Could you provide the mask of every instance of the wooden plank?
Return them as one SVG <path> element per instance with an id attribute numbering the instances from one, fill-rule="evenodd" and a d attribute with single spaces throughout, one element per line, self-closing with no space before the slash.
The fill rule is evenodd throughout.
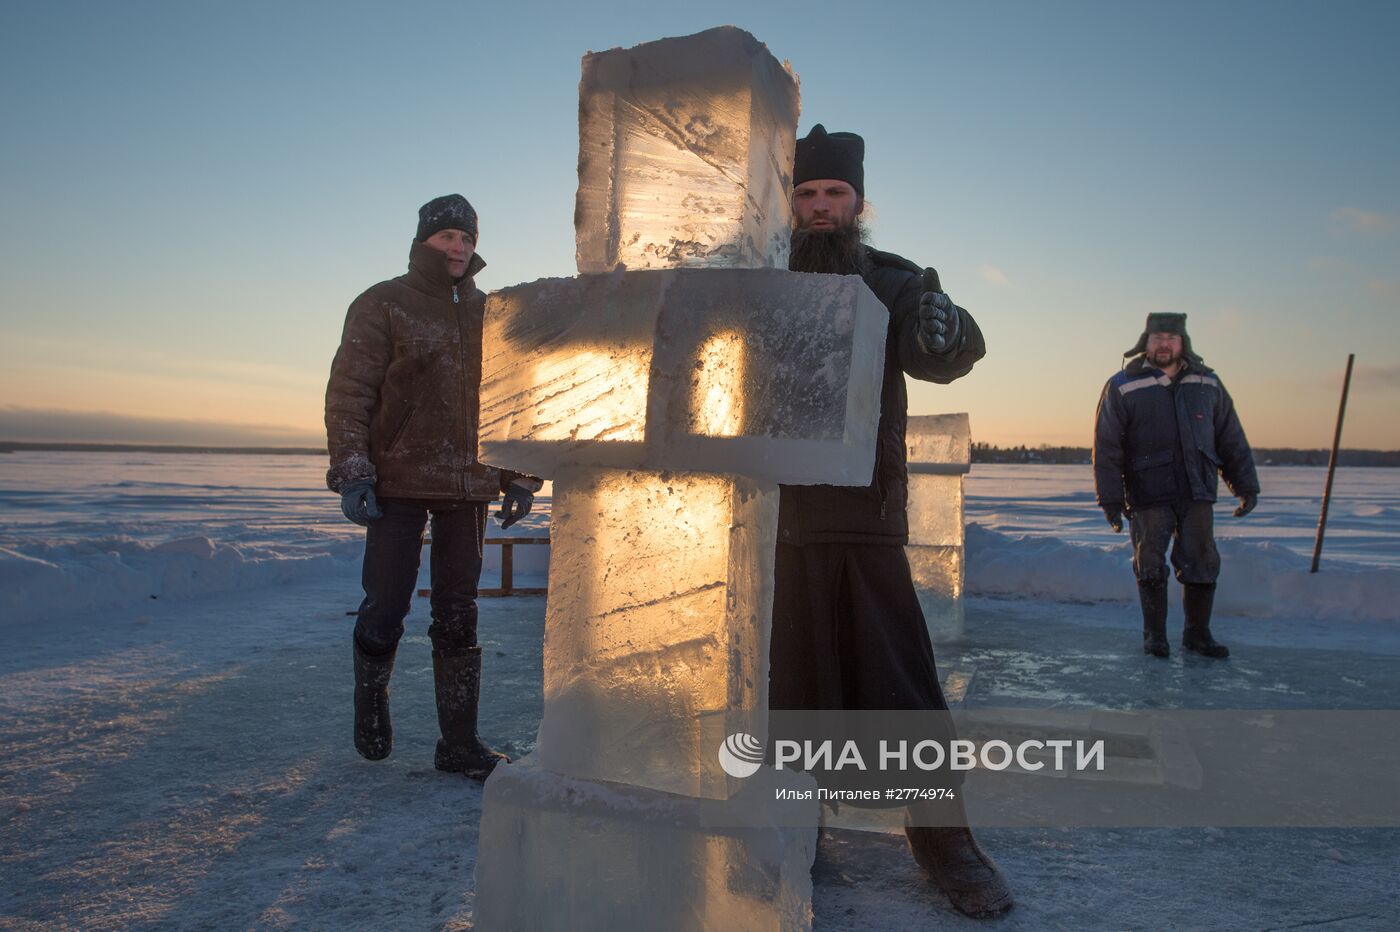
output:
<path id="1" fill-rule="evenodd" d="M 479 588 L 478 597 L 498 597 L 516 595 L 547 595 L 547 589 L 536 587 L 519 588 L 514 586 L 513 577 L 513 547 L 519 545 L 532 546 L 549 545 L 550 537 L 529 536 L 502 537 L 486 538 L 484 543 L 488 545 L 498 545 L 502 547 L 501 571 L 501 585 L 497 587 Z M 431 598 L 431 588 L 419 588 L 416 595 L 421 598 Z M 431 538 L 426 535 L 423 540 L 424 545 L 431 544 Z"/>

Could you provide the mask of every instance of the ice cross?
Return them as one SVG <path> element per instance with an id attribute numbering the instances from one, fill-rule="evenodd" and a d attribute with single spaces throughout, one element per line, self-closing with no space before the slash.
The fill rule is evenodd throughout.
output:
<path id="1" fill-rule="evenodd" d="M 766 734 L 769 635 L 779 482 L 865 485 L 872 474 L 887 312 L 859 278 L 786 272 L 791 170 L 799 105 L 796 77 L 747 32 L 724 26 L 693 36 L 584 56 L 581 87 L 576 279 L 544 279 L 490 295 L 486 314 L 480 431 L 482 461 L 554 479 L 544 658 L 544 712 L 535 755 L 494 773 L 485 791 L 477 893 L 481 927 L 627 927 L 629 915 L 651 928 L 793 928 L 809 923 L 813 830 L 786 828 L 734 836 L 699 831 L 704 814 L 737 799 L 744 781 L 721 770 L 718 753 L 726 733 Z"/>

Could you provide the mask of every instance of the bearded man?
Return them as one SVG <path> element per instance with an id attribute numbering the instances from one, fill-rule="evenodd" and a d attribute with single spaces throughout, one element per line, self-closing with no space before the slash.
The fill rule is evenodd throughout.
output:
<path id="1" fill-rule="evenodd" d="M 781 486 L 770 668 L 770 708 L 777 710 L 947 710 L 924 617 L 916 594 L 904 548 L 908 540 L 906 444 L 907 400 L 905 376 L 946 384 L 967 374 L 986 351 L 982 335 L 972 316 L 942 292 L 936 272 L 866 245 L 860 219 L 864 207 L 863 138 L 851 133 L 829 133 L 819 124 L 797 142 L 792 199 L 794 227 L 789 267 L 794 271 L 859 275 L 889 311 L 875 462 L 871 481 L 863 486 Z M 1013 905 L 1009 887 L 970 833 L 958 798 L 953 819 L 944 810 L 937 825 L 919 825 L 914 811 L 907 832 L 912 853 L 961 911 L 974 917 L 998 914 Z"/>
<path id="2" fill-rule="evenodd" d="M 1128 516 L 1143 620 L 1143 652 L 1165 659 L 1171 654 L 1166 634 L 1168 607 L 1167 551 L 1183 592 L 1184 627 L 1182 645 L 1186 651 L 1219 660 L 1229 656 L 1228 648 L 1215 640 L 1209 628 L 1221 560 L 1213 537 L 1213 511 L 1220 475 L 1240 502 L 1233 515 L 1241 518 L 1256 508 L 1260 487 L 1251 450 L 1228 390 L 1192 347 L 1184 313 L 1149 313 L 1142 336 L 1124 355 L 1129 362 L 1105 384 L 1097 410 L 1093 459 L 1097 500 L 1114 532 L 1121 532 L 1123 517 Z"/>

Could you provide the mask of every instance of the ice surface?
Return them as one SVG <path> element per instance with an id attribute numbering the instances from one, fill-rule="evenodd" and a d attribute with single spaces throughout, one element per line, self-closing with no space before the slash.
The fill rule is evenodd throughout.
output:
<path id="1" fill-rule="evenodd" d="M 486 462 L 549 477 L 569 465 L 737 474 L 782 483 L 864 484 L 872 471 L 887 312 L 859 277 L 797 273 L 773 269 L 677 269 L 541 280 L 491 294 L 487 303 L 481 411 L 481 459 Z"/>
<path id="2" fill-rule="evenodd" d="M 964 574 L 964 506 L 963 477 L 970 469 L 970 424 L 966 413 L 910 417 L 905 438 L 908 452 L 909 490 L 908 512 L 910 535 L 906 551 L 931 637 L 936 643 L 956 640 L 964 634 L 962 597 Z"/>
<path id="3" fill-rule="evenodd" d="M 811 929 L 811 870 L 816 850 L 817 803 L 809 800 L 811 823 L 803 827 L 785 827 L 768 812 L 778 787 L 814 791 L 816 783 L 802 773 L 764 769 L 749 779 L 745 797 L 724 801 L 688 798 L 636 787 L 577 780 L 553 773 L 529 757 L 497 768 L 484 787 L 479 847 L 490 854 L 476 860 L 476 924 L 481 930 L 513 929 L 795 930 Z"/>
<path id="4" fill-rule="evenodd" d="M 728 25 L 688 37 L 667 39 L 585 56 L 580 91 L 580 145 L 576 215 L 578 271 L 584 274 L 612 271 L 620 263 L 633 270 L 678 267 L 737 268 L 786 267 L 789 238 L 789 192 L 799 106 L 797 79 L 749 33 Z"/>
<path id="5" fill-rule="evenodd" d="M 7 819 L 0 843 L 9 924 L 37 928 L 459 928 L 472 926 L 478 901 L 471 871 L 509 849 L 495 829 L 479 834 L 481 787 L 459 779 L 425 777 L 437 737 L 426 600 L 416 598 L 394 677 L 396 751 L 386 762 L 362 762 L 349 745 L 348 611 L 358 600 L 359 560 L 318 563 L 287 558 L 309 538 L 349 525 L 324 487 L 325 456 L 273 457 L 275 472 L 247 456 L 208 456 L 20 453 L 0 455 L 0 546 L 28 553 L 80 535 L 104 540 L 116 521 L 131 520 L 149 541 L 189 535 L 201 494 L 218 504 L 216 544 L 255 537 L 306 571 L 290 585 L 248 576 L 237 590 L 150 599 L 84 613 L 53 601 L 72 591 L 95 598 L 121 567 L 96 582 L 69 575 L 85 563 L 48 553 L 66 574 L 55 586 L 18 585 L 41 609 L 42 624 L 8 613 L 0 590 L 0 625 L 8 640 L 0 665 L 6 715 L 0 717 Z M 1266 524 L 1233 523 L 1253 540 L 1231 540 L 1222 587 L 1250 585 L 1232 569 L 1273 555 L 1289 563 L 1267 620 L 1220 613 L 1218 633 L 1238 659 L 1206 668 L 1174 658 L 1160 676 L 1143 672 L 1134 602 L 1094 603 L 1115 583 L 1136 599 L 1123 535 L 1110 555 L 1076 535 L 1098 530 L 1088 467 L 977 465 L 967 484 L 969 513 L 986 521 L 999 514 L 1022 522 L 999 533 L 969 531 L 969 590 L 981 559 L 1005 588 L 1023 574 L 1039 574 L 1049 589 L 969 602 L 976 643 L 938 655 L 944 675 L 968 658 L 977 670 L 972 695 L 1033 706 L 1394 709 L 1400 701 L 1400 569 L 1330 561 L 1310 575 L 1308 556 L 1261 544 L 1313 525 L 1326 468 L 1264 467 Z M 1363 915 L 1335 927 L 1391 929 L 1400 834 L 1391 829 L 978 829 L 1022 897 L 995 931 L 1112 928 L 1238 929 L 1288 926 L 1307 919 Z M 972 926 L 919 876 L 901 838 L 838 832 L 828 835 L 813 869 L 814 925 L 827 932 Z M 483 735 L 513 754 L 526 753 L 538 722 L 543 598 L 481 599 Z M 1380 552 L 1399 553 L 1400 470 L 1340 470 L 1331 518 Z M 1343 601 L 1361 579 L 1383 578 L 1363 615 Z M 1082 565 L 1037 544 L 1103 557 L 1104 566 Z M 1185 871 L 1231 877 L 1230 884 L 1180 884 Z M 1359 510 L 1379 503 L 1390 511 L 1379 521 Z M 1223 502 L 1217 528 L 1231 527 Z M 239 476 L 268 488 L 237 487 Z"/>
<path id="6" fill-rule="evenodd" d="M 762 739 L 766 733 L 769 630 L 778 497 L 776 485 L 702 474 L 605 470 L 568 472 L 556 478 L 544 668 L 545 712 L 539 735 L 540 762 L 555 772 L 702 796 L 727 798 L 738 784 L 718 766 L 717 750 L 725 735 L 740 730 Z"/>

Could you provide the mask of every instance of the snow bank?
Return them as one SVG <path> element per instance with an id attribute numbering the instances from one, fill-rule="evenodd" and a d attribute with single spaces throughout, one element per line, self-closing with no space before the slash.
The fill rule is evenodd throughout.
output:
<path id="1" fill-rule="evenodd" d="M 363 553 L 363 537 L 288 541 L 275 545 L 217 542 L 206 536 L 186 536 L 158 543 L 115 537 L 60 543 L 35 542 L 0 550 L 0 623 L 29 621 L 79 612 L 130 607 L 154 599 L 183 598 L 290 583 L 329 573 L 354 572 Z M 1400 620 L 1400 568 L 1325 561 L 1322 573 L 1309 574 L 1310 560 L 1276 543 L 1223 539 L 1219 544 L 1224 562 L 1216 611 L 1232 615 L 1392 622 Z M 1127 535 L 1106 546 L 1063 540 L 1055 537 L 1004 534 L 974 523 L 967 525 L 967 594 L 1075 603 L 1136 601 Z M 544 586 L 547 572 L 549 547 L 515 547 L 515 586 Z M 487 546 L 481 585 L 498 586 L 501 550 Z M 544 534 L 548 525 L 538 520 L 525 534 Z M 428 586 L 426 553 L 419 585 Z"/>
<path id="2" fill-rule="evenodd" d="M 57 544 L 33 543 L 24 552 L 0 547 L 0 619 L 5 623 L 30 621 L 65 614 L 130 606 L 154 599 L 188 597 L 299 581 L 360 558 L 364 546 L 357 540 L 329 541 L 294 552 L 217 543 L 206 537 L 190 536 L 154 544 L 118 537 Z"/>
<path id="3" fill-rule="evenodd" d="M 1400 569 L 1324 561 L 1322 573 L 1310 574 L 1310 560 L 1278 544 L 1226 540 L 1218 541 L 1223 563 L 1216 604 L 1219 613 L 1256 617 L 1302 617 L 1345 620 L 1400 621 Z M 1135 601 L 1137 593 L 1132 574 L 1130 548 L 1125 535 L 1121 544 L 1109 547 L 1064 542 L 1056 538 L 1005 535 L 973 523 L 966 528 L 967 565 L 966 590 L 969 595 L 1029 598 L 1068 602 Z"/>

